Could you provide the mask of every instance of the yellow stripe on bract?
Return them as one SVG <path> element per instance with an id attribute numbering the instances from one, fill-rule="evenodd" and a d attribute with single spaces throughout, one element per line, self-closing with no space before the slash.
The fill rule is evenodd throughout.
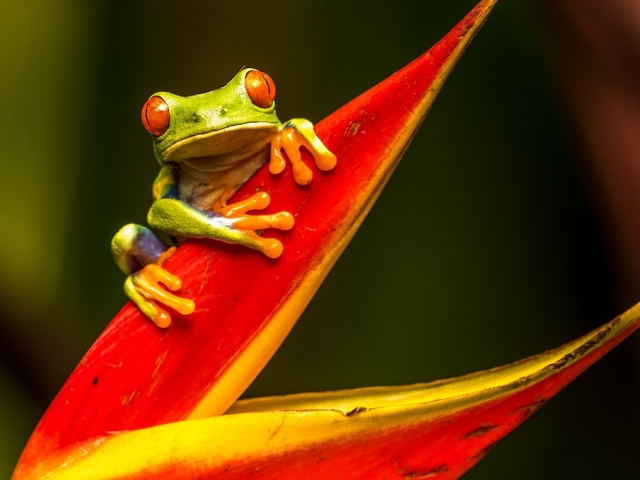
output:
<path id="1" fill-rule="evenodd" d="M 454 50 L 441 70 L 433 84 L 409 119 L 405 128 L 401 129 L 401 134 L 389 148 L 385 156 L 384 167 L 377 170 L 369 185 L 369 189 L 362 192 L 353 204 L 361 207 L 352 209 L 352 215 L 345 218 L 334 233 L 340 239 L 299 282 L 299 287 L 290 294 L 267 322 L 266 326 L 256 334 L 244 350 L 239 351 L 235 358 L 230 360 L 228 368 L 187 418 L 202 418 L 223 413 L 244 391 L 266 364 L 286 337 L 330 270 L 338 259 L 372 207 L 407 147 L 415 131 L 423 120 L 441 88 L 446 78 L 472 39 L 486 19 L 497 0 L 493 0 L 488 2 L 472 27 Z"/>
<path id="2" fill-rule="evenodd" d="M 203 418 L 224 413 L 228 408 L 246 389 L 256 376 L 263 368 L 278 348 L 304 310 L 344 248 L 350 239 L 346 238 L 324 257 L 316 267 L 310 270 L 300 285 L 266 323 L 264 327 L 253 338 L 245 349 L 237 353 L 235 358 L 231 359 L 228 368 L 211 389 L 206 394 L 189 416 L 190 419 Z M 340 251 L 332 254 L 338 247 Z"/>

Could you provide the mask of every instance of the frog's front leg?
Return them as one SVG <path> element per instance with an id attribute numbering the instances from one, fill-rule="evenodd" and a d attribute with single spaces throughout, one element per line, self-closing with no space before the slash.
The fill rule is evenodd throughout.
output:
<path id="1" fill-rule="evenodd" d="M 269 202 L 268 194 L 261 192 L 243 201 L 227 206 L 226 201 L 234 191 L 226 188 L 224 194 L 213 207 L 213 212 L 203 211 L 181 200 L 173 198 L 163 198 L 154 202 L 148 214 L 148 221 L 151 226 L 176 237 L 197 238 L 209 238 L 231 243 L 243 245 L 261 252 L 270 258 L 276 258 L 280 256 L 283 250 L 282 243 L 278 239 L 260 237 L 255 231 L 270 228 L 276 228 L 282 230 L 288 230 L 293 226 L 294 220 L 292 215 L 286 211 L 270 215 L 247 215 L 246 211 L 265 208 Z"/>
<path id="2" fill-rule="evenodd" d="M 235 189 L 229 186 L 222 193 L 213 206 L 213 212 L 231 221 L 234 229 L 242 230 L 256 242 L 260 251 L 270 258 L 276 258 L 280 256 L 283 250 L 282 243 L 276 239 L 265 239 L 259 236 L 256 231 L 268 228 L 276 228 L 282 230 L 290 230 L 294 224 L 294 218 L 289 212 L 283 211 L 267 215 L 248 215 L 248 211 L 265 209 L 270 204 L 270 195 L 265 192 L 259 192 L 244 200 L 231 204 L 227 203 L 230 197 L 235 193 Z"/>
<path id="3" fill-rule="evenodd" d="M 282 154 L 283 148 L 292 165 L 294 179 L 298 184 L 305 185 L 311 182 L 313 175 L 311 169 L 301 160 L 300 147 L 305 147 L 313 156 L 316 164 L 320 170 L 327 171 L 333 169 L 336 164 L 336 156 L 328 150 L 315 133 L 312 123 L 305 119 L 292 119 L 285 123 L 271 141 L 271 157 L 269 169 L 272 174 L 281 173 L 285 166 L 285 160 Z"/>
<path id="4" fill-rule="evenodd" d="M 158 326 L 164 328 L 169 326 L 171 322 L 171 317 L 169 313 L 158 305 L 158 303 L 171 307 L 181 314 L 186 315 L 192 313 L 195 307 L 193 300 L 178 297 L 163 289 L 159 284 L 165 285 L 169 290 L 174 291 L 180 289 L 182 283 L 180 279 L 163 269 L 162 265 L 175 251 L 175 247 L 169 248 L 148 229 L 139 225 L 129 224 L 122 228 L 112 240 L 111 247 L 114 258 L 121 270 L 128 276 L 125 282 L 124 290 L 128 297 L 139 307 L 142 312 Z"/>

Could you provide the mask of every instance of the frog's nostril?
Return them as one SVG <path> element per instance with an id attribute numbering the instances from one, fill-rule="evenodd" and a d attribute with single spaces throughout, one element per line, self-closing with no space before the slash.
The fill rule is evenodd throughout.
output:
<path id="1" fill-rule="evenodd" d="M 168 105 L 160 96 L 152 96 L 144 105 L 142 109 L 141 116 L 142 123 L 146 130 L 154 136 L 158 137 L 164 134 L 168 129 L 170 121 L 170 114 Z"/>

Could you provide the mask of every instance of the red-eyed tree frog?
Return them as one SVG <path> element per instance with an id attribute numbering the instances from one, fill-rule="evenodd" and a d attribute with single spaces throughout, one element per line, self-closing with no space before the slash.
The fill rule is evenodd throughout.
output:
<path id="1" fill-rule="evenodd" d="M 271 258 L 279 258 L 284 248 L 279 240 L 260 237 L 255 231 L 270 228 L 285 230 L 293 228 L 294 218 L 288 211 L 267 215 L 250 215 L 245 212 L 266 208 L 271 200 L 267 192 L 260 192 L 241 202 L 228 204 L 228 200 L 240 186 L 268 161 L 271 174 L 278 174 L 285 168 L 283 148 L 291 163 L 294 179 L 299 184 L 311 183 L 312 172 L 301 159 L 300 148 L 304 147 L 312 154 L 319 169 L 325 171 L 333 169 L 337 160 L 316 135 L 310 121 L 303 119 L 293 119 L 283 124 L 278 120 L 275 110 L 275 86 L 269 75 L 249 67 L 240 71 L 226 86 L 204 94 L 183 97 L 166 92 L 159 92 L 151 96 L 142 109 L 142 123 L 152 136 L 154 153 L 162 168 L 153 185 L 153 203 L 148 213 L 148 225 L 174 237 L 178 243 L 187 238 L 209 238 L 243 245 L 257 250 Z M 175 247 L 169 248 L 146 227 L 129 223 L 114 236 L 111 245 L 113 256 L 120 269 L 128 276 L 125 282 L 125 292 L 147 317 L 161 328 L 171 324 L 171 315 L 159 305 L 168 306 L 184 316 L 192 313 L 196 307 L 193 301 L 175 295 L 164 289 L 160 283 L 173 292 L 181 287 L 181 280 L 162 268 L 162 263 L 174 253 Z"/>

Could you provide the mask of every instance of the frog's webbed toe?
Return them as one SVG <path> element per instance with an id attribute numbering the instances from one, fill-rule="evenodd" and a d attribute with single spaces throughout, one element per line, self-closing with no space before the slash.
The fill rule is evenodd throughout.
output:
<path id="1" fill-rule="evenodd" d="M 271 157 L 269 169 L 272 174 L 279 174 L 284 168 L 286 163 L 281 150 L 284 150 L 291 163 L 294 179 L 299 185 L 307 185 L 312 181 L 313 175 L 311 169 L 303 162 L 299 148 L 304 147 L 311 153 L 318 168 L 324 171 L 332 170 L 336 164 L 336 156 L 328 150 L 315 133 L 312 123 L 305 119 L 292 119 L 284 125 L 282 129 L 273 138 L 271 144 Z"/>
<path id="2" fill-rule="evenodd" d="M 257 249 L 270 258 L 276 258 L 280 256 L 283 250 L 282 244 L 278 239 L 260 237 L 257 232 L 265 229 L 272 228 L 283 230 L 290 230 L 294 224 L 294 218 L 291 213 L 283 211 L 272 214 L 260 215 L 252 215 L 245 213 L 252 210 L 263 210 L 270 204 L 270 195 L 265 192 L 259 192 L 244 200 L 230 204 L 225 203 L 234 191 L 228 188 L 213 208 L 214 212 L 230 220 L 231 228 L 244 231 L 251 239 L 251 247 Z"/>
<path id="3" fill-rule="evenodd" d="M 171 315 L 163 308 L 159 304 L 169 307 L 183 315 L 188 315 L 194 311 L 195 305 L 193 301 L 171 294 L 159 284 L 163 284 L 168 290 L 173 291 L 180 289 L 182 284 L 180 278 L 166 271 L 160 264 L 174 251 L 170 251 L 167 255 L 162 257 L 154 264 L 147 265 L 133 274 L 129 275 L 125 282 L 125 292 L 147 317 L 151 319 L 156 325 L 162 328 L 168 327 L 171 322 Z"/>

